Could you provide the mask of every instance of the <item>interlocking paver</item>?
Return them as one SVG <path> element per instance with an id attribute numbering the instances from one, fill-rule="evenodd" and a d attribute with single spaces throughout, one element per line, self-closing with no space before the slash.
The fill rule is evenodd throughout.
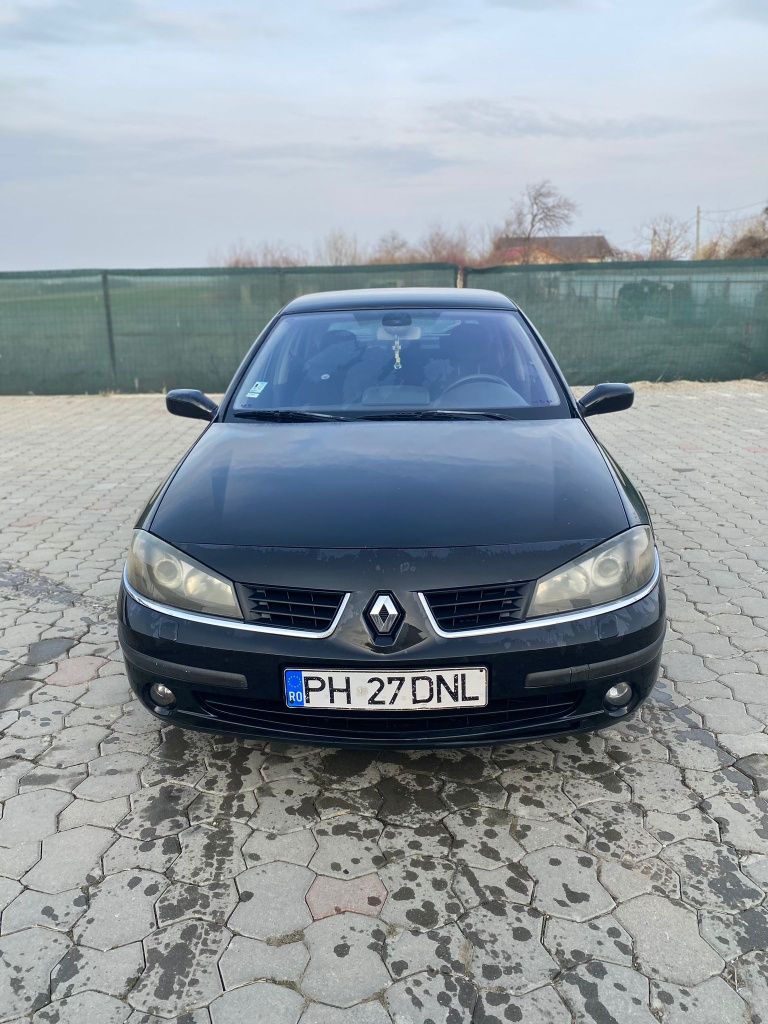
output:
<path id="1" fill-rule="evenodd" d="M 452 837 L 440 820 L 432 823 L 425 823 L 414 828 L 402 826 L 385 825 L 379 837 L 379 846 L 387 859 L 393 859 L 404 854 L 419 854 L 433 858 L 441 858 L 448 855 L 452 844 Z"/>
<path id="2" fill-rule="evenodd" d="M 423 1024 L 425 1019 L 465 1024 L 639 1022 L 744 1021 L 743 1010 L 768 1021 L 766 894 L 768 890 L 768 545 L 768 488 L 760 451 L 768 383 L 644 386 L 628 417 L 601 417 L 596 429 L 643 488 L 653 512 L 667 576 L 670 629 L 664 659 L 666 674 L 641 714 L 604 733 L 493 748 L 413 752 L 341 751 L 183 732 L 157 722 L 132 698 L 116 643 L 114 596 L 140 484 L 148 494 L 200 429 L 192 422 L 165 418 L 161 398 L 5 398 L 0 420 L 37 424 L 52 416 L 57 429 L 10 431 L 0 464 L 2 555 L 11 568 L 0 567 L 0 801 L 0 931 L 30 975 L 21 975 L 34 1001 L 0 1012 L 34 1018 L 34 1024 L 102 1022 L 210 1024 L 217 1016 L 321 1024 Z M 296 930 L 268 940 L 233 933 L 235 920 L 280 912 L 286 901 L 299 909 Z M 41 516 L 34 502 L 53 481 L 67 517 Z M 274 879 L 249 898 L 241 901 L 235 877 Z M 124 889 L 133 876 L 160 888 L 152 893 Z M 344 1006 L 330 1005 L 339 986 L 345 987 Z M 151 966 L 136 982 L 142 950 Z M 104 420 L 105 401 L 121 413 Z"/>
<path id="3" fill-rule="evenodd" d="M 624 766 L 621 770 L 622 777 L 630 785 L 636 802 L 649 810 L 659 810 L 667 812 L 684 811 L 695 805 L 697 799 L 684 784 L 682 771 L 678 766 L 654 761 L 644 762 L 640 760 Z"/>
<path id="4" fill-rule="evenodd" d="M 194 791 L 187 787 L 173 784 L 162 784 L 145 788 L 131 796 L 131 811 L 119 825 L 118 830 L 122 835 L 145 840 L 154 839 L 181 832 L 190 825 L 185 810 L 195 797 Z"/>
<path id="5" fill-rule="evenodd" d="M 19 882 L 13 879 L 5 877 L 0 877 L 0 914 L 11 904 L 22 891 L 22 887 Z"/>
<path id="6" fill-rule="evenodd" d="M 59 933 L 41 928 L 29 928 L 0 938 L 0 1011 L 5 1019 L 33 1012 L 49 1001 L 49 977 L 52 970 L 65 954 L 70 946 L 70 940 Z"/>
<path id="7" fill-rule="evenodd" d="M 493 902 L 470 911 L 461 923 L 462 930 L 472 944 L 472 956 L 470 970 L 479 985 L 502 987 L 516 993 L 523 993 L 548 983 L 557 974 L 557 965 L 541 942 L 544 917 L 537 910 L 499 902 Z"/>
<path id="8" fill-rule="evenodd" d="M 253 938 L 277 940 L 302 930 L 311 923 L 312 917 L 305 897 L 315 876 L 310 870 L 299 865 L 277 862 L 252 868 L 239 875 L 236 880 L 241 900 L 229 919 L 230 927 L 235 931 Z"/>
<path id="9" fill-rule="evenodd" d="M 738 962 L 739 991 L 751 1007 L 756 1024 L 760 1024 L 768 1018 L 768 987 L 765 982 L 768 972 L 768 953 L 764 950 L 758 950 L 741 958 Z"/>
<path id="10" fill-rule="evenodd" d="M 476 868 L 493 868 L 521 858 L 525 852 L 515 837 L 516 819 L 506 811 L 484 807 L 472 807 L 448 816 L 443 821 L 443 825 L 453 837 L 452 852 L 457 860 Z"/>
<path id="11" fill-rule="evenodd" d="M 250 830 L 241 822 L 225 819 L 220 822 L 195 825 L 181 832 L 178 836 L 181 852 L 167 872 L 173 880 L 197 883 L 218 882 L 233 878 L 246 868 L 241 851 Z"/>
<path id="12" fill-rule="evenodd" d="M 72 703 L 52 700 L 41 704 L 31 705 L 20 710 L 15 719 L 9 719 L 6 724 L 0 723 L 7 735 L 27 738 L 25 737 L 53 734 L 63 729 L 66 715 L 76 709 L 76 705 Z"/>
<path id="13" fill-rule="evenodd" d="M 342 1009 L 320 1004 L 312 1004 L 307 1007 L 300 1020 L 300 1024 L 392 1024 L 392 1018 L 377 999 L 373 999 L 346 1009 Z"/>
<path id="14" fill-rule="evenodd" d="M 119 754 L 107 754 L 96 758 L 88 764 L 88 777 L 77 786 L 74 794 L 81 798 L 92 800 L 109 800 L 130 795 L 140 789 L 139 771 L 147 761 L 145 757 L 132 753 L 123 753 Z"/>
<path id="15" fill-rule="evenodd" d="M 104 950 L 141 940 L 155 927 L 155 903 L 168 884 L 164 876 L 153 872 L 138 870 L 128 870 L 108 876 L 98 885 L 91 889 L 89 911 L 79 922 L 74 932 L 74 938 L 79 943 Z"/>
<path id="16" fill-rule="evenodd" d="M 595 1020 L 615 1021 L 624 1024 L 658 1024 L 649 1007 L 649 984 L 646 978 L 626 967 L 594 960 L 565 973 L 558 981 L 557 988 L 562 997 L 571 1009 L 578 1024 L 593 1024 Z"/>
<path id="17" fill-rule="evenodd" d="M 202 885 L 196 885 L 186 882 L 178 882 L 169 885 L 158 899 L 155 908 L 159 924 L 163 925 L 188 918 L 202 919 L 215 923 L 224 924 L 237 904 L 238 895 L 234 882 L 213 882 Z"/>
<path id="18" fill-rule="evenodd" d="M 317 842 L 309 828 L 297 832 L 277 833 L 255 830 L 245 842 L 242 852 L 248 866 L 260 863 L 270 863 L 274 861 L 282 861 L 304 865 L 308 865 L 318 848 Z"/>
<path id="19" fill-rule="evenodd" d="M 747 1003 L 721 978 L 713 978 L 695 987 L 687 987 L 653 982 L 651 990 L 651 1005 L 658 1014 L 663 1024 L 724 1024 L 749 1024 L 752 1020 Z"/>
<path id="20" fill-rule="evenodd" d="M 403 930 L 385 943 L 384 956 L 387 967 L 395 980 L 427 970 L 438 970 L 453 974 L 468 973 L 472 952 L 472 946 L 457 924 L 451 924 L 441 928 L 428 931 Z"/>
<path id="21" fill-rule="evenodd" d="M 489 869 L 472 867 L 460 861 L 452 882 L 452 890 L 466 910 L 490 901 L 507 901 L 524 904 L 530 904 L 534 883 L 525 865 L 515 862 Z"/>
<path id="22" fill-rule="evenodd" d="M 762 889 L 753 883 L 740 871 L 738 861 L 729 846 L 693 839 L 675 843 L 666 848 L 659 856 L 677 872 L 681 880 L 681 898 L 692 907 L 699 909 L 715 906 L 733 912 L 746 909 L 762 902 L 765 895 Z"/>
<path id="23" fill-rule="evenodd" d="M 582 921 L 599 916 L 613 909 L 613 900 L 606 889 L 599 882 L 597 872 L 599 862 L 588 854 L 565 848 L 548 847 L 527 856 L 523 863 L 536 882 L 534 905 L 551 917 Z"/>
<path id="24" fill-rule="evenodd" d="M 54 768 L 40 765 L 33 768 L 20 779 L 18 788 L 20 793 L 43 789 L 54 789 L 63 792 L 73 792 L 85 778 L 87 770 L 86 765 L 77 765 Z"/>
<path id="25" fill-rule="evenodd" d="M 563 968 L 570 968 L 590 960 L 599 960 L 628 966 L 632 966 L 632 938 L 611 914 L 588 921 L 585 925 L 577 921 L 562 919 L 553 919 L 548 921 L 545 928 L 544 945 Z"/>
<path id="26" fill-rule="evenodd" d="M 298 984 L 309 960 L 309 953 L 304 943 L 297 941 L 275 945 L 253 938 L 235 935 L 220 960 L 220 970 L 226 990 L 258 980 L 269 980 L 281 983 Z"/>
<path id="27" fill-rule="evenodd" d="M 381 912 L 382 919 L 390 923 L 408 927 L 418 927 L 428 930 L 441 926 L 458 917 L 463 908 L 450 887 L 456 867 L 449 861 L 419 856 L 406 857 L 390 862 L 380 869 L 379 874 L 388 893 L 388 898 Z"/>
<path id="28" fill-rule="evenodd" d="M 744 954 L 768 949 L 768 916 L 764 906 L 749 908 L 736 913 L 727 913 L 719 910 L 705 909 L 700 913 L 700 933 L 720 955 L 728 961 Z"/>
<path id="29" fill-rule="evenodd" d="M 161 839 L 145 841 L 119 837 L 103 856 L 104 874 L 112 874 L 128 868 L 141 868 L 153 871 L 168 871 L 169 867 L 179 858 L 181 848 L 178 836 L 167 836 Z"/>
<path id="30" fill-rule="evenodd" d="M 723 971 L 723 959 L 701 938 L 695 913 L 678 902 L 655 895 L 644 895 L 616 908 L 616 917 L 633 938 L 637 960 L 644 973 L 659 980 L 680 984 L 697 984 Z"/>
<path id="31" fill-rule="evenodd" d="M 661 811 L 650 810 L 646 813 L 645 826 L 651 835 L 665 845 L 684 839 L 701 839 L 716 843 L 719 841 L 719 830 L 715 821 L 698 808 L 694 807 L 677 813 L 668 813 Z"/>
<path id="32" fill-rule="evenodd" d="M 111 830 L 87 825 L 75 828 L 47 837 L 42 843 L 42 857 L 22 879 L 25 885 L 50 893 L 58 893 L 97 881 L 101 874 L 99 860 L 116 838 Z"/>
<path id="33" fill-rule="evenodd" d="M 655 856 L 660 852 L 661 844 L 644 828 L 642 807 L 638 804 L 601 801 L 586 805 L 576 812 L 577 819 L 586 827 L 589 837 L 587 847 L 599 857 L 631 862 Z"/>
<path id="34" fill-rule="evenodd" d="M 410 776 L 390 777 L 383 779 L 377 788 L 383 799 L 379 812 L 380 819 L 389 825 L 402 825 L 414 827 L 427 823 L 431 823 L 448 813 L 448 808 L 440 797 L 442 782 L 439 778 L 419 774 Z"/>
<path id="35" fill-rule="evenodd" d="M 59 814 L 59 828 L 63 830 L 84 825 L 95 825 L 109 828 L 113 828 L 125 817 L 129 810 L 129 803 L 127 798 L 118 798 L 101 802 L 81 799 L 75 799 Z"/>
<path id="36" fill-rule="evenodd" d="M 448 1024 L 452 1020 L 458 1021 L 471 1020 L 477 1000 L 477 989 L 468 979 L 439 972 L 435 974 L 424 972 L 399 981 L 388 988 L 386 995 L 386 1004 L 395 1021 L 428 1020 L 440 1024 Z"/>
<path id="37" fill-rule="evenodd" d="M 305 1002 L 299 994 L 283 986 L 264 982 L 239 988 L 223 994 L 212 1003 L 210 1008 L 213 1024 L 241 1024 L 245 1019 L 252 1024 L 297 1024 Z"/>
<path id="38" fill-rule="evenodd" d="M 38 1011 L 32 1018 L 32 1024 L 82 1024 L 93 1021 L 99 1024 L 123 1024 L 130 1016 L 130 1007 L 115 997 L 97 991 L 88 991 L 69 997 L 56 1000 Z"/>
<path id="39" fill-rule="evenodd" d="M 387 897 L 387 892 L 378 876 L 374 873 L 350 879 L 342 879 L 326 876 L 317 876 L 306 894 L 306 900 L 313 918 L 318 919 L 347 911 L 377 916 Z"/>
<path id="40" fill-rule="evenodd" d="M 557 817 L 568 818 L 572 813 L 575 805 L 566 795 L 563 790 L 563 776 L 551 766 L 538 767 L 534 765 L 529 768 L 511 768 L 504 771 L 499 779 L 509 794 L 507 807 L 511 813 L 529 819 L 537 819 L 547 821 Z"/>
<path id="41" fill-rule="evenodd" d="M 218 967 L 219 957 L 230 941 L 231 931 L 207 922 L 187 921 L 173 924 L 152 933 L 144 940 L 146 968 L 128 998 L 132 1006 L 145 1012 L 163 1016 L 176 1015 L 210 1004 L 223 990 Z"/>
<path id="42" fill-rule="evenodd" d="M 571 1024 L 572 1020 L 571 1014 L 556 991 L 548 986 L 520 995 L 494 989 L 481 993 L 472 1018 L 473 1024 L 505 1024 L 510 1021 L 515 1022 L 541 1022 L 541 1024 Z"/>
<path id="43" fill-rule="evenodd" d="M 317 844 L 317 849 L 309 863 L 313 871 L 341 878 L 353 878 L 373 872 L 384 863 L 384 857 L 378 842 L 383 826 L 374 819 L 353 815 L 340 815 L 315 826 L 312 830 Z"/>
<path id="44" fill-rule="evenodd" d="M 736 799 L 724 797 L 716 797 L 703 803 L 701 808 L 720 824 L 723 839 L 741 851 L 768 853 L 768 799 L 746 795 Z"/>
<path id="45" fill-rule="evenodd" d="M 0 821 L 0 847 L 41 840 L 55 833 L 58 814 L 71 802 L 72 796 L 53 790 L 41 789 L 27 793 L 23 793 L 6 801 L 3 808 L 3 815 Z"/>
<path id="46" fill-rule="evenodd" d="M 51 977 L 51 991 L 53 999 L 66 998 L 91 989 L 122 997 L 128 993 L 144 968 L 144 960 L 141 942 L 104 951 L 77 945 L 71 947 L 53 971 Z"/>
<path id="47" fill-rule="evenodd" d="M 385 932 L 376 920 L 353 913 L 344 913 L 312 923 L 304 932 L 310 955 L 310 960 L 303 978 L 302 990 L 310 998 L 339 1007 L 349 1007 L 384 989 L 392 982 L 382 959 L 382 948 Z"/>
<path id="48" fill-rule="evenodd" d="M 20 892 L 14 900 L 7 905 L 2 916 L 2 930 L 4 934 L 25 928 L 38 925 L 68 933 L 85 912 L 88 906 L 88 898 L 84 890 L 77 889 L 55 894 L 42 893 L 28 887 Z M 6 880 L 0 879 L 0 890 Z"/>
<path id="49" fill-rule="evenodd" d="M 108 737 L 108 730 L 102 727 L 93 725 L 80 725 L 66 728 L 55 734 L 52 744 L 38 758 L 40 764 L 51 767 L 67 767 L 82 764 L 91 760 L 98 756 L 99 744 Z"/>
<path id="50" fill-rule="evenodd" d="M 264 785 L 256 791 L 258 809 L 249 821 L 253 828 L 269 832 L 282 833 L 299 831 L 316 823 L 319 818 L 314 802 L 321 792 L 317 786 L 307 786 L 292 779 L 287 779 Z"/>

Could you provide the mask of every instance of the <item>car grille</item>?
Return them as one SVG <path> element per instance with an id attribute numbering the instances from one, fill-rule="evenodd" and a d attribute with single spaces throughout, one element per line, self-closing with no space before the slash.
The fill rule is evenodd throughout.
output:
<path id="1" fill-rule="evenodd" d="M 523 619 L 533 581 L 461 589 L 429 591 L 423 595 L 438 626 L 446 632 L 484 629 L 516 623 Z"/>
<path id="2" fill-rule="evenodd" d="M 321 633 L 329 629 L 340 608 L 344 593 L 330 591 L 269 587 L 241 583 L 237 585 L 241 604 L 247 621 L 259 625 Z"/>
<path id="3" fill-rule="evenodd" d="M 577 728 L 579 723 L 570 717 L 583 697 L 583 691 L 571 691 L 566 694 L 544 694 L 527 698 L 494 700 L 481 709 L 434 712 L 389 712 L 348 711 L 330 712 L 308 709 L 289 709 L 277 702 L 230 695 L 195 694 L 202 708 L 221 723 L 237 728 L 248 728 L 265 737 L 276 735 L 284 739 L 287 735 L 306 742 L 374 743 L 381 747 L 444 743 L 504 741 L 517 733 L 545 735 Z"/>

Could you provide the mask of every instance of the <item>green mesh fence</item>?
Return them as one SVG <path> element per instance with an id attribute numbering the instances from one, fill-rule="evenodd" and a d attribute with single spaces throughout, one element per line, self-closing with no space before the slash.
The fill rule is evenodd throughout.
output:
<path id="1" fill-rule="evenodd" d="M 519 304 L 547 340 L 571 385 L 588 384 L 601 380 L 723 380 L 756 377 L 768 373 L 768 260 L 723 261 L 580 264 L 556 266 L 499 267 L 465 271 L 465 286 L 500 290 Z"/>
<path id="2" fill-rule="evenodd" d="M 92 393 L 100 391 L 149 391 L 188 385 L 215 392 L 224 389 L 244 352 L 269 318 L 290 299 L 308 292 L 342 288 L 406 286 L 454 286 L 459 269 L 450 263 L 394 266 L 65 272 L 0 274 L 0 393 Z M 768 374 L 768 260 L 688 263 L 635 263 L 493 268 L 464 271 L 464 285 L 499 290 L 519 302 L 549 342 L 572 385 L 608 379 L 730 379 Z"/>
<path id="3" fill-rule="evenodd" d="M 458 269 L 452 263 L 349 267 L 221 269 L 0 274 L 0 393 L 93 393 L 101 391 L 152 391 L 187 386 L 212 391 L 223 390 L 250 344 L 273 314 L 291 299 L 310 292 L 349 288 L 416 286 L 455 286 Z"/>

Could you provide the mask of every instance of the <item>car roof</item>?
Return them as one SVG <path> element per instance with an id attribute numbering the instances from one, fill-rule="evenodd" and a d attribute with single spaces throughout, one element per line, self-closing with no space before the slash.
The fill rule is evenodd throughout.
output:
<path id="1" fill-rule="evenodd" d="M 281 312 L 285 313 L 387 308 L 396 307 L 516 309 L 516 305 L 505 295 L 491 290 L 447 287 L 420 288 L 416 287 L 376 288 L 320 292 L 299 296 L 287 304 Z"/>

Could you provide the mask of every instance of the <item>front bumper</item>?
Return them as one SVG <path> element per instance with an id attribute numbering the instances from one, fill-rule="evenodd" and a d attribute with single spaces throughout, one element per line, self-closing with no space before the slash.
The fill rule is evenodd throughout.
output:
<path id="1" fill-rule="evenodd" d="M 130 683 L 144 705 L 166 722 L 189 728 L 292 742 L 351 747 L 388 748 L 447 747 L 507 742 L 604 728 L 633 714 L 648 696 L 658 676 L 665 626 L 662 576 L 646 596 L 617 610 L 514 632 L 445 638 L 439 635 L 420 615 L 416 600 L 403 599 L 406 615 L 402 642 L 384 650 L 376 649 L 362 623 L 362 610 L 371 594 L 352 594 L 340 628 L 332 636 L 321 639 L 248 632 L 231 627 L 195 621 L 144 606 L 121 587 L 118 604 L 120 641 Z M 484 708 L 467 710 L 376 712 L 286 708 L 282 673 L 288 668 L 358 668 L 374 672 L 447 666 L 486 666 L 489 672 L 489 704 Z M 607 711 L 602 700 L 607 688 L 620 681 L 629 681 L 635 694 L 630 705 L 618 711 Z M 163 683 L 175 691 L 176 703 L 170 710 L 156 708 L 147 694 L 152 683 Z"/>

